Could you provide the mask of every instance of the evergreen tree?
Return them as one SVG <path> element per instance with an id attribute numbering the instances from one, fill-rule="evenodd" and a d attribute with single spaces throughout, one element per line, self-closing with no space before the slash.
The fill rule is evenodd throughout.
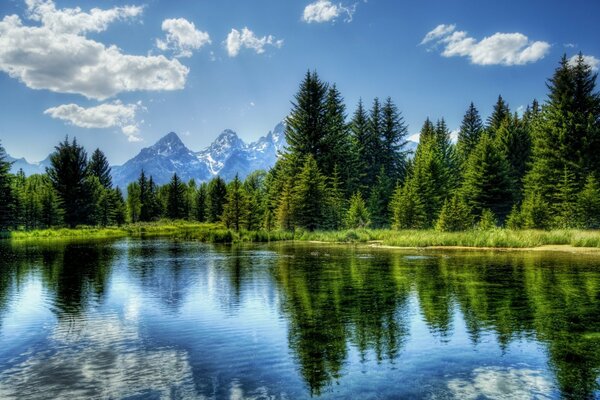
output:
<path id="1" fill-rule="evenodd" d="M 235 178 L 229 185 L 227 192 L 227 201 L 224 207 L 222 218 L 223 222 L 227 228 L 233 228 L 237 233 L 247 222 L 247 199 L 238 175 L 236 174 Z"/>
<path id="2" fill-rule="evenodd" d="M 323 151 L 320 163 L 317 161 L 320 169 L 324 175 L 329 176 L 333 174 L 336 167 L 339 169 L 341 183 L 346 189 L 349 182 L 354 176 L 353 164 L 348 162 L 351 155 L 351 139 L 349 130 L 349 126 L 346 122 L 346 108 L 340 93 L 335 84 L 328 89 L 325 105 L 325 123 L 326 123 L 323 140 Z"/>
<path id="3" fill-rule="evenodd" d="M 464 180 L 461 191 L 467 203 L 473 210 L 476 216 L 480 216 L 484 209 L 489 209 L 503 222 L 512 207 L 512 190 L 507 161 L 504 156 L 497 148 L 488 134 L 484 134 L 469 157 L 464 175 Z"/>
<path id="4" fill-rule="evenodd" d="M 7 161 L 7 156 L 4 149 L 0 144 L 0 231 L 6 230 L 13 225 L 14 209 L 13 211 L 14 199 L 12 190 L 10 170 L 12 164 Z"/>
<path id="5" fill-rule="evenodd" d="M 111 169 L 106 158 L 104 154 L 100 149 L 96 149 L 92 154 L 90 161 L 88 165 L 88 173 L 89 175 L 97 177 L 104 188 L 109 189 L 112 187 Z"/>
<path id="6" fill-rule="evenodd" d="M 413 180 L 409 180 L 402 186 L 398 185 L 395 190 L 391 203 L 392 219 L 392 225 L 394 229 L 421 229 L 427 227 L 427 217 L 422 200 L 416 189 L 416 184 Z"/>
<path id="7" fill-rule="evenodd" d="M 497 228 L 498 222 L 495 215 L 492 211 L 488 209 L 484 209 L 482 212 L 480 217 L 477 223 L 476 229 L 482 231 L 486 231 L 491 230 Z"/>
<path id="8" fill-rule="evenodd" d="M 287 182 L 284 186 L 281 195 L 276 212 L 276 217 L 278 226 L 282 229 L 288 231 L 293 231 L 295 227 L 294 218 L 295 211 L 294 208 L 294 193 L 293 188 L 290 182 Z"/>
<path id="9" fill-rule="evenodd" d="M 482 121 L 478 111 L 473 102 L 471 102 L 463 118 L 458 135 L 457 148 L 458 158 L 461 166 L 464 166 L 469 156 L 479 141 L 484 129 Z"/>
<path id="10" fill-rule="evenodd" d="M 520 214 L 520 219 L 522 224 L 522 228 L 529 229 L 545 229 L 549 227 L 550 219 L 550 212 L 549 214 L 550 205 L 549 204 L 540 193 L 535 192 L 527 195 L 522 204 Z"/>
<path id="11" fill-rule="evenodd" d="M 46 182 L 42 190 L 41 197 L 41 220 L 43 228 L 50 228 L 60 226 L 63 221 L 62 217 L 63 215 L 57 194 L 46 177 L 45 178 Z"/>
<path id="12" fill-rule="evenodd" d="M 521 201 L 523 188 L 523 181 L 530 158 L 531 150 L 531 140 L 528 127 L 524 121 L 520 121 L 516 114 L 512 117 L 506 118 L 501 124 L 497 131 L 495 140 L 499 151 L 502 153 L 508 164 L 509 177 L 513 188 L 513 199 L 517 201 Z"/>
<path id="13" fill-rule="evenodd" d="M 341 182 L 337 166 L 336 165 L 332 177 L 328 180 L 327 191 L 327 203 L 326 222 L 326 226 L 328 229 L 337 230 L 342 228 L 346 214 L 346 206 L 343 191 L 342 193 Z"/>
<path id="14" fill-rule="evenodd" d="M 326 143 L 327 121 L 327 100 L 328 87 L 327 83 L 321 81 L 316 72 L 309 71 L 303 80 L 292 104 L 292 109 L 287 119 L 286 132 L 285 130 L 286 141 L 288 145 L 287 152 L 298 155 L 302 158 L 306 156 L 310 155 L 317 160 L 318 164 L 322 164 L 326 155 L 328 143 Z"/>
<path id="15" fill-rule="evenodd" d="M 188 217 L 187 192 L 187 188 L 175 172 L 168 186 L 168 194 L 166 210 L 168 219 L 184 219 Z"/>
<path id="16" fill-rule="evenodd" d="M 293 202 L 294 220 L 297 226 L 312 231 L 323 227 L 323 223 L 326 210 L 326 202 L 327 198 L 326 189 L 325 178 L 320 172 L 315 159 L 310 155 L 308 155 L 301 171 L 297 177 L 297 183 L 294 189 L 294 198 Z"/>
<path id="17" fill-rule="evenodd" d="M 225 182 L 219 175 L 209 182 L 207 190 L 207 216 L 209 222 L 219 222 L 223 213 L 223 209 L 227 200 L 227 187 Z"/>
<path id="18" fill-rule="evenodd" d="M 497 131 L 502 123 L 505 119 L 510 117 L 511 113 L 508 104 L 504 100 L 500 94 L 496 103 L 494 106 L 492 114 L 489 117 L 487 121 L 487 129 L 489 134 L 493 139 L 495 136 Z"/>
<path id="19" fill-rule="evenodd" d="M 117 187 L 111 191 L 111 199 L 113 211 L 113 223 L 120 226 L 126 222 L 127 209 L 126 205 L 121 189 Z"/>
<path id="20" fill-rule="evenodd" d="M 55 147 L 55 151 L 50 157 L 51 167 L 47 168 L 47 173 L 60 200 L 64 213 L 64 221 L 69 227 L 73 228 L 81 224 L 89 224 L 91 215 L 90 210 L 92 203 L 90 193 L 90 189 L 87 183 L 87 154 L 83 148 L 77 144 L 76 138 L 70 143 L 67 137 L 64 142 Z"/>
<path id="21" fill-rule="evenodd" d="M 600 229 L 600 186 L 597 180 L 593 174 L 591 174 L 586 178 L 586 183 L 583 189 L 579 194 L 577 198 L 577 213 L 579 226 L 585 229 Z"/>
<path id="22" fill-rule="evenodd" d="M 383 166 L 379 173 L 374 187 L 372 188 L 368 203 L 372 224 L 376 228 L 382 228 L 389 225 L 390 218 L 389 213 L 389 204 L 393 186 L 392 182 L 388 177 Z"/>
<path id="23" fill-rule="evenodd" d="M 133 182 L 128 185 L 127 190 L 127 210 L 129 217 L 129 222 L 136 223 L 140 221 L 141 207 L 141 201 L 140 197 L 141 193 L 139 182 Z"/>
<path id="24" fill-rule="evenodd" d="M 389 179 L 394 183 L 404 177 L 406 166 L 406 159 L 407 153 L 402 150 L 407 143 L 408 130 L 400 113 L 390 97 L 388 97 L 385 102 L 382 109 L 382 135 L 381 139 L 382 145 L 382 151 L 381 156 L 383 168 L 387 171 Z"/>
<path id="25" fill-rule="evenodd" d="M 367 126 L 367 133 L 366 140 L 364 144 L 365 158 L 364 169 L 365 167 L 365 186 L 369 194 L 371 189 L 376 183 L 377 177 L 383 164 L 382 156 L 383 152 L 382 134 L 383 128 L 383 122 L 381 105 L 378 98 L 375 98 L 369 114 Z"/>
<path id="26" fill-rule="evenodd" d="M 346 227 L 353 229 L 362 228 L 366 228 L 370 223 L 370 218 L 369 213 L 360 192 L 356 192 L 351 198 L 349 208 L 346 217 Z"/>
<path id="27" fill-rule="evenodd" d="M 572 228 L 576 226 L 576 216 L 577 190 L 575 178 L 574 174 L 565 166 L 563 170 L 562 176 L 556 189 L 554 204 L 552 226 L 559 228 Z"/>
<path id="28" fill-rule="evenodd" d="M 246 216 L 245 227 L 249 230 L 256 230 L 260 229 L 265 217 L 265 188 L 266 172 L 262 170 L 257 170 L 247 176 L 243 184 L 243 189 L 246 200 Z"/>
<path id="29" fill-rule="evenodd" d="M 195 217 L 196 221 L 201 222 L 206 222 L 208 217 L 207 212 L 207 207 L 208 191 L 206 183 L 201 183 L 196 192 L 196 196 L 194 205 L 195 209 Z"/>
<path id="30" fill-rule="evenodd" d="M 596 75 L 580 56 L 572 67 L 564 55 L 559 65 L 548 84 L 549 98 L 538 119 L 533 125 L 532 136 L 533 143 L 531 168 L 525 177 L 525 196 L 541 195 L 544 201 L 552 205 L 556 199 L 556 190 L 565 166 L 574 174 L 574 181 L 578 191 L 584 184 L 584 177 L 590 173 L 597 171 L 600 166 L 598 146 L 600 130 L 600 96 L 595 90 Z"/>
<path id="31" fill-rule="evenodd" d="M 367 167 L 372 161 L 368 149 L 368 139 L 369 135 L 368 124 L 368 116 L 363 105 L 362 99 L 360 99 L 356 110 L 350 124 L 352 135 L 353 150 L 351 154 L 355 155 L 349 161 L 354 164 L 354 169 L 356 172 L 356 178 L 355 186 L 349 188 L 354 194 L 354 191 L 359 190 L 364 191 L 368 184 L 369 179 L 366 172 Z"/>
<path id="32" fill-rule="evenodd" d="M 473 228 L 473 224 L 471 210 L 467 204 L 458 195 L 454 195 L 450 200 L 446 199 L 439 215 L 436 225 L 436 229 L 443 232 L 456 231 L 464 231 Z"/>
<path id="33" fill-rule="evenodd" d="M 146 178 L 145 172 L 142 170 L 138 179 L 138 184 L 139 192 L 138 196 L 139 200 L 139 221 L 144 222 L 153 221 L 159 219 L 162 213 L 162 207 L 158 198 L 158 189 L 153 180 L 152 175 L 150 178 Z"/>

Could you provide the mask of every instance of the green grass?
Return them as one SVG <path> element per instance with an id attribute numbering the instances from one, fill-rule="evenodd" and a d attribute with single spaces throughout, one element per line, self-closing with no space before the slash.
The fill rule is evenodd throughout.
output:
<path id="1" fill-rule="evenodd" d="M 404 230 L 400 231 L 363 229 L 334 231 L 317 231 L 311 232 L 299 230 L 295 232 L 277 231 L 243 231 L 237 232 L 227 229 L 219 224 L 198 223 L 183 221 L 160 221 L 152 223 L 144 223 L 130 224 L 119 227 L 96 228 L 92 227 L 82 227 L 75 229 L 54 229 L 10 232 L 10 238 L 17 241 L 45 239 L 50 240 L 134 237 L 167 236 L 213 243 L 286 241 L 313 241 L 337 243 L 376 243 L 387 246 L 402 247 L 421 247 L 444 246 L 508 248 L 527 248 L 548 245 L 570 245 L 576 247 L 600 248 L 600 231 L 564 230 L 554 230 L 550 231 L 494 229 L 486 231 L 440 232 L 432 230 Z"/>

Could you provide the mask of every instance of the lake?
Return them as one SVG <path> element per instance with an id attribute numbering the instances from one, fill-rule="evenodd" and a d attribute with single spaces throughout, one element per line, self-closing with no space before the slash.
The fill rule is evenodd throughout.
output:
<path id="1" fill-rule="evenodd" d="M 412 398 L 436 399 L 531 398 L 600 398 L 600 257 L 569 253 L 387 250 L 366 247 L 287 243 L 255 245 L 221 246 L 166 239 L 123 240 L 71 243 L 0 244 L 0 398 L 54 399 L 61 398 L 162 399 L 275 399 L 328 398 L 373 399 Z"/>

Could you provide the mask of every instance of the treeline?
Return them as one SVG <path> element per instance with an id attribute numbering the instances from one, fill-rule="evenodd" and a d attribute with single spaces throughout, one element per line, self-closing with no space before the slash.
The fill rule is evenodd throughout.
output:
<path id="1" fill-rule="evenodd" d="M 367 111 L 362 101 L 349 119 L 341 93 L 336 86 L 323 82 L 315 72 L 307 72 L 294 98 L 285 133 L 288 145 L 271 171 L 256 171 L 242 181 L 237 177 L 227 184 L 220 176 L 206 183 L 184 182 L 175 174 L 169 184 L 158 186 L 142 171 L 138 180 L 128 185 L 126 201 L 118 188 L 112 188 L 108 163 L 100 150 L 96 150 L 89 161 L 83 148 L 67 139 L 56 147 L 46 174 L 25 178 L 23 174 L 11 175 L 2 149 L 0 153 L 0 227 L 9 229 L 88 225 L 117 225 L 126 222 L 154 221 L 163 218 L 221 223 L 234 230 L 284 229 L 331 230 L 362 227 L 406 229 L 436 229 L 450 231 L 505 226 L 513 229 L 600 228 L 600 96 L 596 90 L 596 75 L 581 55 L 571 64 L 564 56 L 547 84 L 549 93 L 546 103 L 540 106 L 535 99 L 520 116 L 499 96 L 490 117 L 484 122 L 474 104 L 469 104 L 454 144 L 444 119 L 426 120 L 421 128 L 419 144 L 413 157 L 406 148 L 407 127 L 393 99 L 375 99 Z"/>

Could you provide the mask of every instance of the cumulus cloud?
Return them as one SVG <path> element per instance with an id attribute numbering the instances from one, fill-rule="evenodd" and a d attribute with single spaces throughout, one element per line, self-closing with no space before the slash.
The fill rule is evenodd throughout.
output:
<path id="1" fill-rule="evenodd" d="M 175 52 L 177 57 L 191 57 L 193 50 L 197 50 L 206 45 L 211 44 L 211 40 L 208 33 L 196 29 L 195 24 L 183 18 L 167 19 L 162 22 L 162 30 L 167 33 L 165 40 L 157 39 L 156 42 L 157 47 L 163 51 L 170 50 Z"/>
<path id="2" fill-rule="evenodd" d="M 276 40 L 274 36 L 270 35 L 258 38 L 252 31 L 246 27 L 239 31 L 236 29 L 232 29 L 228 35 L 225 43 L 228 54 L 231 57 L 236 57 L 242 48 L 253 50 L 258 54 L 265 53 L 265 46 L 272 46 L 280 49 L 283 45 L 283 40 Z"/>
<path id="3" fill-rule="evenodd" d="M 98 106 L 86 108 L 80 106 L 76 104 L 66 104 L 44 110 L 44 114 L 48 115 L 53 118 L 63 120 L 78 127 L 85 128 L 109 128 L 118 127 L 128 137 L 129 142 L 136 142 L 141 140 L 139 133 L 139 126 L 136 120 L 136 113 L 144 108 L 140 101 L 136 104 L 123 104 L 119 101 L 102 104 Z"/>
<path id="4" fill-rule="evenodd" d="M 594 56 L 588 55 L 582 55 L 585 64 L 589 65 L 593 72 L 594 71 L 598 71 L 600 64 L 600 59 L 599 59 Z M 578 55 L 573 55 L 569 60 L 569 64 L 572 66 L 576 65 L 578 57 Z"/>
<path id="5" fill-rule="evenodd" d="M 27 25 L 16 15 L 5 16 L 0 22 L 0 70 L 19 80 L 32 89 L 45 89 L 55 92 L 80 94 L 88 98 L 103 100 L 123 92 L 146 90 L 176 90 L 184 87 L 189 69 L 175 59 L 169 59 L 163 56 L 140 56 L 124 54 L 121 49 L 113 45 L 109 46 L 86 37 L 84 33 L 105 31 L 111 22 L 134 18 L 142 12 L 141 7 L 118 7 L 107 10 L 92 9 L 88 14 L 79 8 L 56 9 L 53 1 L 27 0 L 27 18 L 40 25 Z"/>
<path id="6" fill-rule="evenodd" d="M 480 65 L 502 65 L 507 66 L 528 64 L 542 59 L 548 52 L 551 44 L 543 41 L 532 41 L 526 36 L 521 33 L 497 33 L 479 40 L 469 36 L 466 31 L 457 31 L 455 25 L 449 25 L 441 24 L 431 31 L 421 40 L 421 45 L 430 43 L 435 48 L 442 47 L 441 55 L 445 57 L 453 57 L 457 56 L 468 57 L 473 64 Z"/>
<path id="7" fill-rule="evenodd" d="M 350 7 L 343 6 L 341 3 L 335 4 L 328 0 L 316 0 L 316 1 L 307 5 L 304 10 L 302 20 L 308 23 L 320 23 L 334 21 L 342 15 L 346 15 L 345 22 L 351 22 L 357 5 Z"/>

